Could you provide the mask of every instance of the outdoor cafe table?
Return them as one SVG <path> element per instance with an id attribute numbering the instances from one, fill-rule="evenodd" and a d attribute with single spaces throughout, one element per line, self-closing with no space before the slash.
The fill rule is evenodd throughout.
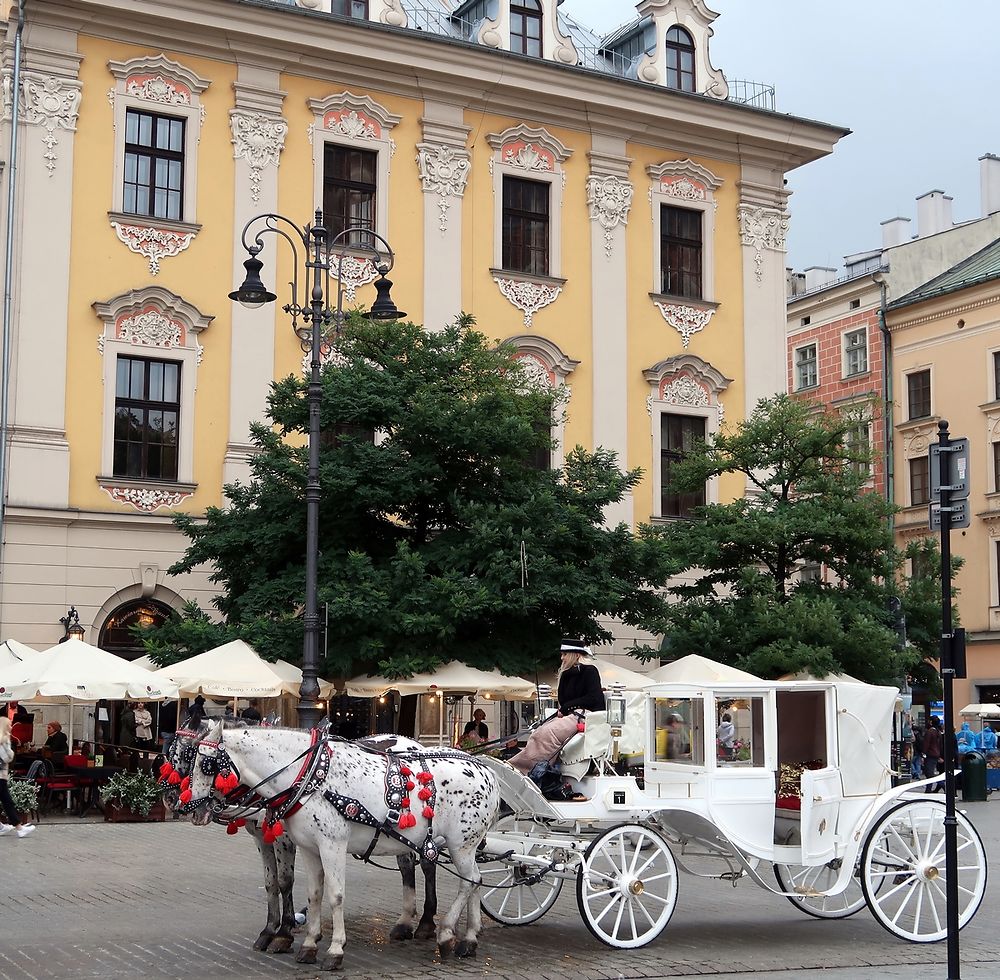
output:
<path id="1" fill-rule="evenodd" d="M 74 767 L 70 771 L 78 783 L 81 789 L 78 812 L 77 816 L 84 816 L 94 807 L 103 812 L 99 798 L 100 787 L 106 783 L 117 773 L 122 771 L 122 767 L 116 766 Z"/>

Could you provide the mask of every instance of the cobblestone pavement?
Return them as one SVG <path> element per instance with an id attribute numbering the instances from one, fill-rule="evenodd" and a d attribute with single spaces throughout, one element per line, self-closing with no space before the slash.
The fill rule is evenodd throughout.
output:
<path id="1" fill-rule="evenodd" d="M 41 824 L 32 838 L 0 838 L 3 893 L 0 897 L 0 979 L 5 980 L 79 980 L 96 977 L 159 980 L 194 977 L 317 978 L 317 968 L 297 965 L 291 957 L 255 953 L 249 948 L 264 921 L 264 899 L 256 850 L 246 836 L 228 837 L 218 828 L 196 829 L 185 823 L 111 825 L 75 822 Z M 398 875 L 354 864 L 349 869 L 346 912 L 348 939 L 344 971 L 349 977 L 418 980 L 433 977 L 501 977 L 513 980 L 616 980 L 634 977 L 720 976 L 813 977 L 822 969 L 833 980 L 914 976 L 944 978 L 945 945 L 911 945 L 887 934 L 865 910 L 848 920 L 822 921 L 803 915 L 782 899 L 744 882 L 738 886 L 681 875 L 678 907 L 666 931 L 648 947 L 634 951 L 612 950 L 593 939 L 579 917 L 573 889 L 568 883 L 554 908 L 535 925 L 505 929 L 490 922 L 481 934 L 478 960 L 439 962 L 432 943 L 390 943 L 387 935 L 399 911 Z M 962 934 L 962 958 L 968 980 L 1000 976 L 1000 948 L 989 893 L 979 915 Z M 982 834 L 993 862 L 1000 858 L 1000 802 L 964 805 Z M 442 902 L 454 890 L 450 881 L 441 883 Z"/>

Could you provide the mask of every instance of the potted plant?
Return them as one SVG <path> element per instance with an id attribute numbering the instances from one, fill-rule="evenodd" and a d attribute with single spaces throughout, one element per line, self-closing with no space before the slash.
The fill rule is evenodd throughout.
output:
<path id="1" fill-rule="evenodd" d="M 36 782 L 19 779 L 13 779 L 8 781 L 8 789 L 15 808 L 22 816 L 26 815 L 34 819 L 38 819 L 38 799 L 40 788 Z"/>
<path id="2" fill-rule="evenodd" d="M 122 771 L 115 774 L 101 790 L 101 801 L 104 806 L 105 820 L 109 822 L 122 822 L 163 821 L 165 817 L 165 808 L 161 799 L 161 789 L 156 779 L 148 773 Z"/>

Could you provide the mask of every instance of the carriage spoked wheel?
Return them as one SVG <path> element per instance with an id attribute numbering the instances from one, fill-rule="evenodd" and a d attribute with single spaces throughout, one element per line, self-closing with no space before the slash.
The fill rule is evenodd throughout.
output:
<path id="1" fill-rule="evenodd" d="M 482 880 L 480 902 L 483 911 L 492 919 L 506 925 L 526 925 L 542 917 L 558 899 L 563 883 L 563 878 L 549 873 L 537 881 L 533 879 L 539 869 L 535 864 L 518 863 L 516 854 L 507 860 L 479 863 Z M 530 821 L 519 820 L 512 814 L 499 818 L 494 829 L 497 833 L 531 828 L 535 825 Z M 530 850 L 532 856 L 549 858 L 554 848 L 538 845 Z"/>
<path id="2" fill-rule="evenodd" d="M 581 916 L 591 933 L 602 942 L 615 948 L 636 948 L 644 946 L 656 938 L 667 925 L 676 905 L 678 887 L 676 863 L 666 842 L 657 832 L 643 825 L 623 824 L 608 830 L 596 838 L 586 851 L 577 880 L 577 900 Z"/>
<path id="3" fill-rule="evenodd" d="M 865 907 L 866 901 L 862 887 L 857 875 L 853 875 L 845 890 L 835 895 L 821 894 L 833 887 L 840 874 L 841 865 L 838 859 L 819 866 L 807 866 L 791 864 L 774 864 L 774 873 L 782 891 L 797 893 L 785 896 L 793 906 L 808 915 L 824 919 L 836 919 L 849 917 Z"/>
<path id="4" fill-rule="evenodd" d="M 905 801 L 886 813 L 876 822 L 867 839 L 861 858 L 862 887 L 869 907 L 881 925 L 896 936 L 914 942 L 928 943 L 942 940 L 947 936 L 944 806 L 942 801 Z M 987 874 L 985 850 L 977 831 L 961 813 L 956 812 L 959 927 L 964 927 L 978 910 L 985 893 Z"/>

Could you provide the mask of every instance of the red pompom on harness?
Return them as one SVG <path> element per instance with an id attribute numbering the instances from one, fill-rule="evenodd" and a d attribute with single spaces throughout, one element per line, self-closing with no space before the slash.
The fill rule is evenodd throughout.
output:
<path id="1" fill-rule="evenodd" d="M 182 791 L 179 796 L 179 802 L 182 804 L 186 804 L 190 802 L 193 796 L 192 792 L 189 788 Z"/>
<path id="2" fill-rule="evenodd" d="M 167 779 L 168 784 L 173 785 L 179 785 L 182 781 L 180 774 L 176 770 L 172 770 Z"/>

